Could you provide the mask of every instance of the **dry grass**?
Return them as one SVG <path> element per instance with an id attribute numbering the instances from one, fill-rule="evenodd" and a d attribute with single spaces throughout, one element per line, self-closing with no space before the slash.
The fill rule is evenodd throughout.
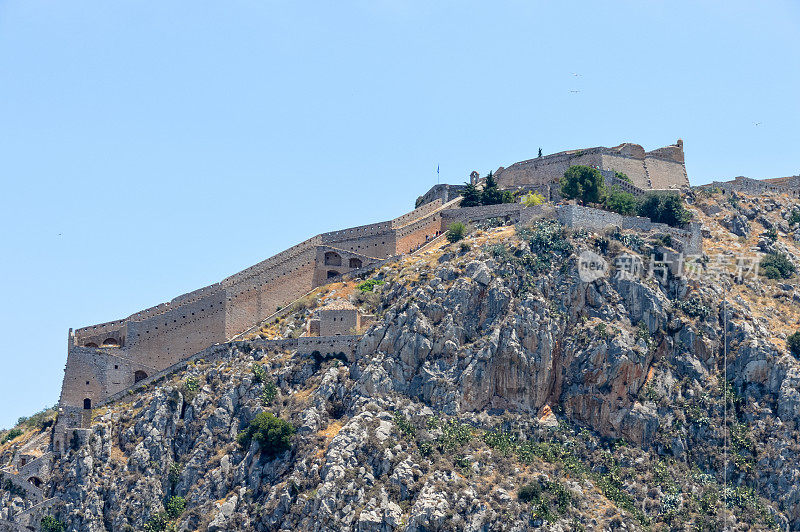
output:
<path id="1" fill-rule="evenodd" d="M 728 293 L 735 307 L 737 298 L 742 299 L 755 319 L 765 321 L 772 335 L 769 340 L 778 351 L 786 350 L 786 341 L 779 334 L 789 335 L 800 328 L 800 308 L 790 301 L 783 300 L 782 292 L 777 285 L 785 283 L 796 284 L 797 280 L 775 281 L 760 277 L 755 285 L 763 291 L 763 295 L 746 284 L 733 284 Z M 725 197 L 717 196 L 704 202 L 713 204 L 716 200 L 723 211 L 713 216 L 707 216 L 698 208 L 692 209 L 696 218 L 711 232 L 711 238 L 704 238 L 703 249 L 704 253 L 713 259 L 716 255 L 755 255 L 760 235 L 766 230 L 758 221 L 750 220 L 751 230 L 749 236 L 745 238 L 734 235 L 721 224 L 722 220 L 733 213 Z M 800 246 L 791 238 L 779 236 L 779 241 L 787 246 L 794 253 L 800 256 Z M 754 206 L 753 197 L 739 193 L 741 205 L 750 209 Z M 772 223 L 781 219 L 777 211 L 763 213 Z M 792 201 L 784 195 L 779 198 L 782 202 Z"/>

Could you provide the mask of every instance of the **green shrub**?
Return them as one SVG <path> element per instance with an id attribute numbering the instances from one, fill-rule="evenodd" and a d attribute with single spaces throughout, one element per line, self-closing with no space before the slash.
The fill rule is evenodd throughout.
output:
<path id="1" fill-rule="evenodd" d="M 252 367 L 253 379 L 253 384 L 258 384 L 262 382 L 266 379 L 266 371 L 262 364 L 255 362 Z"/>
<path id="2" fill-rule="evenodd" d="M 791 335 L 787 339 L 787 346 L 790 351 L 795 357 L 800 358 L 800 330 Z"/>
<path id="3" fill-rule="evenodd" d="M 597 203 L 601 200 L 604 187 L 604 180 L 599 170 L 588 166 L 578 165 L 574 165 L 569 167 L 560 181 L 561 191 L 561 195 L 567 199 L 576 199 L 583 203 Z"/>
<path id="4" fill-rule="evenodd" d="M 549 220 L 536 223 L 530 232 L 522 234 L 528 241 L 532 252 L 538 254 L 544 254 L 555 253 L 561 255 L 566 255 L 572 252 L 573 247 L 567 239 L 566 231 L 563 226 L 554 220 Z"/>
<path id="5" fill-rule="evenodd" d="M 525 502 L 529 502 L 539 500 L 542 491 L 539 482 L 535 482 L 523 486 L 518 489 L 517 496 L 520 501 Z"/>
<path id="6" fill-rule="evenodd" d="M 178 462 L 173 462 L 169 469 L 169 473 L 168 477 L 171 484 L 176 484 L 180 480 L 180 476 L 182 471 L 182 465 Z"/>
<path id="7" fill-rule="evenodd" d="M 385 281 L 376 279 L 369 279 L 357 285 L 357 289 L 363 292 L 372 292 L 376 286 L 379 286 L 385 284 Z"/>
<path id="8" fill-rule="evenodd" d="M 274 382 L 270 380 L 265 383 L 264 388 L 260 396 L 261 401 L 264 406 L 269 405 L 275 398 L 277 394 L 278 389 Z"/>
<path id="9" fill-rule="evenodd" d="M 23 434 L 22 430 L 18 428 L 13 428 L 7 432 L 0 442 L 0 444 L 4 444 L 14 439 Z"/>
<path id="10" fill-rule="evenodd" d="M 698 317 L 704 319 L 711 314 L 712 310 L 709 306 L 705 305 L 700 297 L 693 297 L 686 300 L 681 300 L 676 303 L 676 307 L 691 317 Z"/>
<path id="11" fill-rule="evenodd" d="M 416 428 L 413 424 L 402 412 L 396 411 L 394 415 L 394 420 L 395 424 L 400 432 L 405 436 L 410 438 L 414 438 L 416 434 Z"/>
<path id="12" fill-rule="evenodd" d="M 261 412 L 256 417 L 236 438 L 243 447 L 248 447 L 253 439 L 258 442 L 261 449 L 267 456 L 275 456 L 289 449 L 291 445 L 291 437 L 295 432 L 295 428 L 289 423 L 279 418 L 268 412 Z"/>
<path id="13" fill-rule="evenodd" d="M 185 511 L 186 507 L 186 500 L 182 497 L 178 496 L 174 496 L 169 498 L 165 504 L 165 508 L 167 516 L 172 519 L 176 519 Z"/>
<path id="14" fill-rule="evenodd" d="M 545 199 L 543 195 L 537 192 L 533 192 L 531 191 L 521 197 L 521 203 L 527 207 L 539 206 L 545 203 Z"/>
<path id="15" fill-rule="evenodd" d="M 800 225 L 800 209 L 796 209 L 794 210 L 793 210 L 787 222 L 791 225 Z"/>
<path id="16" fill-rule="evenodd" d="M 49 515 L 43 517 L 41 521 L 41 530 L 44 532 L 62 532 L 66 531 L 66 524 L 60 521 L 54 517 Z"/>
<path id="17" fill-rule="evenodd" d="M 162 532 L 166 531 L 169 524 L 169 519 L 166 512 L 159 512 L 154 515 L 144 524 L 143 529 L 146 532 Z"/>
<path id="18" fill-rule="evenodd" d="M 789 279 L 795 274 L 795 267 L 785 254 L 776 252 L 767 254 L 761 259 L 760 264 L 761 273 L 766 277 L 770 279 Z"/>
<path id="19" fill-rule="evenodd" d="M 640 216 L 646 217 L 650 218 L 653 222 L 666 224 L 675 227 L 681 227 L 687 224 L 692 218 L 692 214 L 683 206 L 683 201 L 678 194 L 647 194 L 640 202 L 637 209 Z"/>
<path id="20" fill-rule="evenodd" d="M 458 222 L 454 222 L 447 228 L 446 236 L 449 242 L 453 243 L 463 239 L 466 234 L 466 226 L 462 223 Z"/>
<path id="21" fill-rule="evenodd" d="M 624 215 L 634 215 L 637 211 L 637 201 L 633 194 L 623 191 L 617 187 L 613 187 L 607 191 L 603 198 L 603 207 L 607 210 Z"/>
<path id="22" fill-rule="evenodd" d="M 776 229 L 774 227 L 769 229 L 764 233 L 764 236 L 768 239 L 773 242 L 776 242 L 778 238 L 778 234 Z"/>

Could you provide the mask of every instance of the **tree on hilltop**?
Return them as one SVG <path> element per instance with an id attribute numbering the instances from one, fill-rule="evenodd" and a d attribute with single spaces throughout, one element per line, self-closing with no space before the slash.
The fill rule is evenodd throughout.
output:
<path id="1" fill-rule="evenodd" d="M 577 199 L 581 204 L 590 203 L 598 203 L 602 199 L 604 188 L 604 180 L 599 170 L 588 166 L 578 165 L 574 165 L 569 167 L 560 181 L 561 189 L 561 195 L 567 199 Z"/>
<path id="2" fill-rule="evenodd" d="M 654 222 L 666 224 L 675 227 L 680 227 L 685 225 L 692 219 L 692 213 L 685 209 L 681 197 L 677 194 L 647 194 L 640 202 L 638 208 L 638 215 L 649 218 Z"/>
<path id="3" fill-rule="evenodd" d="M 463 199 L 460 205 L 462 207 L 470 207 L 477 206 L 481 205 L 482 195 L 475 185 L 471 183 L 464 183 L 467 185 L 461 193 Z"/>
<path id="4" fill-rule="evenodd" d="M 615 186 L 605 191 L 602 202 L 604 209 L 624 215 L 633 215 L 637 213 L 637 201 L 633 194 L 620 190 L 619 187 Z"/>
<path id="5" fill-rule="evenodd" d="M 491 205 L 503 203 L 503 194 L 498 188 L 496 180 L 495 180 L 492 172 L 490 171 L 486 178 L 481 198 L 482 205 Z"/>

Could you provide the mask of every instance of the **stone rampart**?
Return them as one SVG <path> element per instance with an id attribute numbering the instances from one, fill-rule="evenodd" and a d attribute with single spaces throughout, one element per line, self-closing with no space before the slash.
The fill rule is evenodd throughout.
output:
<path id="1" fill-rule="evenodd" d="M 492 218 L 507 218 L 512 221 L 518 221 L 521 212 L 524 208 L 523 204 L 515 203 L 468 207 L 448 210 L 442 212 L 442 227 L 446 230 L 449 225 L 455 222 L 467 223 Z"/>
<path id="2" fill-rule="evenodd" d="M 417 208 L 409 213 L 396 218 L 391 221 L 392 227 L 396 229 L 404 226 L 421 218 L 425 217 L 439 209 L 443 205 L 443 201 L 440 199 L 436 199 Z"/>
<path id="3" fill-rule="evenodd" d="M 82 328 L 70 333 L 68 357 L 64 380 L 61 405 L 67 407 L 82 407 L 86 399 L 94 404 L 132 384 L 133 375 L 138 371 L 151 375 L 190 357 L 211 345 L 222 343 L 251 328 L 315 287 L 353 272 L 365 271 L 387 258 L 411 251 L 440 233 L 442 203 L 439 199 L 389 221 L 324 233 L 304 241 L 219 282 L 179 296 L 169 301 L 135 313 L 127 318 Z"/>
<path id="4" fill-rule="evenodd" d="M 628 229 L 646 232 L 655 232 L 668 234 L 677 240 L 676 245 L 679 250 L 688 255 L 700 254 L 702 250 L 702 238 L 699 224 L 695 222 L 689 224 L 688 228 L 684 229 L 672 227 L 668 225 L 659 223 L 653 223 L 650 219 L 636 216 L 625 216 L 615 213 L 602 210 L 575 205 L 563 205 L 555 207 L 557 219 L 566 226 L 591 229 L 599 231 L 612 228 Z"/>
<path id="5" fill-rule="evenodd" d="M 438 184 L 431 187 L 424 195 L 420 196 L 418 201 L 420 205 L 424 205 L 438 199 L 445 203 L 461 196 L 461 192 L 465 189 L 465 185 Z"/>
<path id="6" fill-rule="evenodd" d="M 689 186 L 684 164 L 683 144 L 680 139 L 676 144 L 647 152 L 639 145 L 627 143 L 611 148 L 599 147 L 580 150 L 571 150 L 515 163 L 507 168 L 500 167 L 495 174 L 499 187 L 505 189 L 509 189 L 551 185 L 558 182 L 570 166 L 579 165 L 594 167 L 602 170 L 623 172 L 630 178 L 634 186 L 642 190 L 657 189 L 678 189 Z M 548 191 L 557 193 L 550 186 Z"/>
<path id="7" fill-rule="evenodd" d="M 734 180 L 723 182 L 715 181 L 707 185 L 704 185 L 699 188 L 718 188 L 728 193 L 733 192 L 739 192 L 757 195 L 766 193 L 785 194 L 796 198 L 800 198 L 800 176 L 793 176 L 778 178 L 759 180 L 738 176 Z"/>

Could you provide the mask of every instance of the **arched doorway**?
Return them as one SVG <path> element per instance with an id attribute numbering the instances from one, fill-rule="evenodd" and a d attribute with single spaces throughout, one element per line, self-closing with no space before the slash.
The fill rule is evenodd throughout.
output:
<path id="1" fill-rule="evenodd" d="M 341 257 L 338 253 L 330 251 L 325 253 L 324 260 L 325 265 L 337 266 L 341 266 L 342 262 Z"/>
<path id="2" fill-rule="evenodd" d="M 120 345 L 118 341 L 119 340 L 117 340 L 113 338 L 106 338 L 102 343 L 103 346 L 113 346 L 115 347 Z"/>
<path id="3" fill-rule="evenodd" d="M 30 478 L 29 477 L 28 482 L 38 488 L 41 488 L 43 484 L 44 484 L 42 480 L 37 477 L 34 476 Z"/>
<path id="4" fill-rule="evenodd" d="M 356 258 L 350 258 L 349 261 L 349 267 L 353 269 L 357 269 L 362 267 L 362 262 L 360 259 Z"/>
<path id="5" fill-rule="evenodd" d="M 85 398 L 83 402 L 83 407 L 85 410 L 89 410 L 92 408 L 91 405 L 91 399 L 89 398 Z"/>
<path id="6" fill-rule="evenodd" d="M 137 370 L 134 374 L 135 383 L 137 383 L 142 380 L 146 379 L 148 377 L 147 373 L 141 370 Z"/>
<path id="7" fill-rule="evenodd" d="M 339 276 L 339 272 L 334 270 L 329 270 L 327 273 L 327 279 L 331 279 Z"/>
<path id="8" fill-rule="evenodd" d="M 84 345 L 86 347 L 93 348 L 97 348 L 98 346 L 97 344 L 93 342 L 89 342 Z"/>

